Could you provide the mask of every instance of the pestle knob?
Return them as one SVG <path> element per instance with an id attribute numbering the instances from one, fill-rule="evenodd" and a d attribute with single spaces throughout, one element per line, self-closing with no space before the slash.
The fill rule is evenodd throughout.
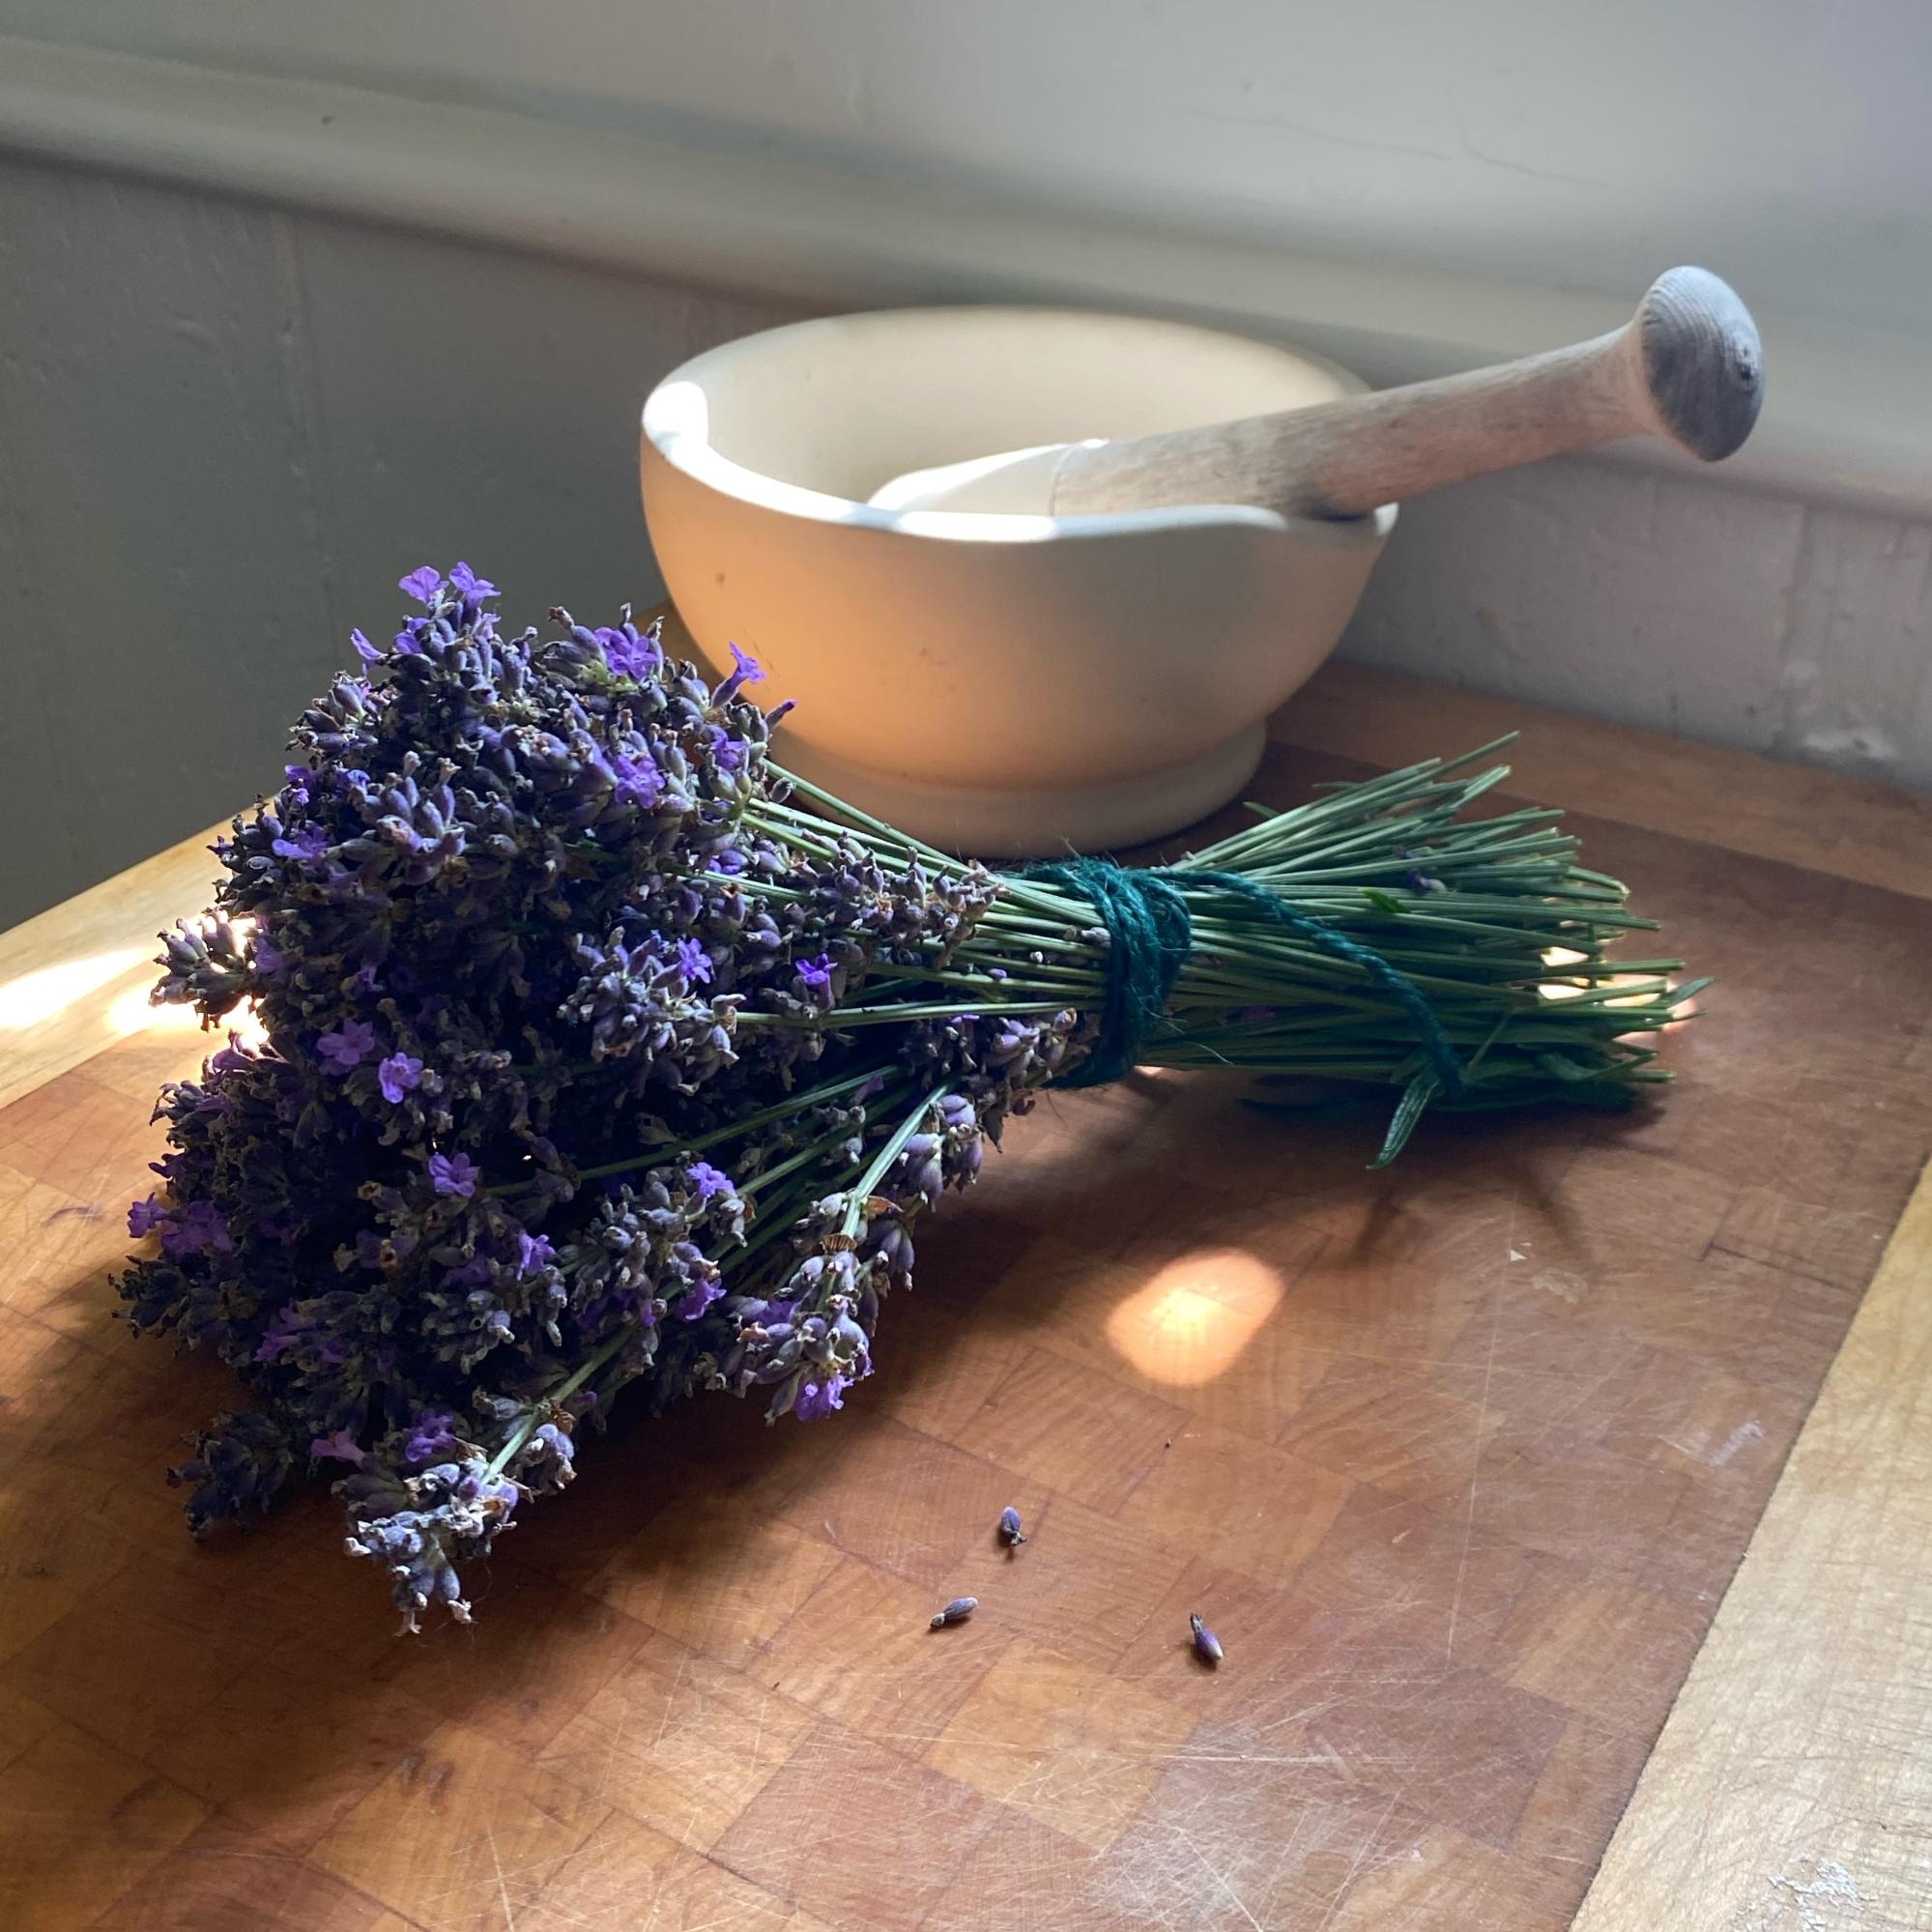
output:
<path id="1" fill-rule="evenodd" d="M 1697 267 L 1680 267 L 1658 278 L 1624 328 L 1592 340 L 1478 370 L 1284 412 L 1131 439 L 1053 446 L 908 474 L 884 485 L 870 501 L 883 507 L 991 510 L 1072 515 L 1202 504 L 1254 505 L 1307 518 L 1346 518 L 1461 480 L 1630 435 L 1660 435 L 1706 462 L 1729 456 L 1747 439 L 1762 404 L 1763 377 L 1759 333 L 1743 303 L 1722 279 Z"/>

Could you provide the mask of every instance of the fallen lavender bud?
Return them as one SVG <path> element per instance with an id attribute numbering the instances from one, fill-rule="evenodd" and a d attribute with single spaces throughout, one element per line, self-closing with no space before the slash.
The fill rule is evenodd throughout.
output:
<path id="1" fill-rule="evenodd" d="M 1196 1655 L 1203 1662 L 1211 1666 L 1221 1663 L 1225 1655 L 1223 1647 L 1215 1633 L 1206 1628 L 1199 1614 L 1192 1614 L 1189 1619 L 1193 1647 Z"/>
<path id="2" fill-rule="evenodd" d="M 968 1619 L 977 1607 L 978 1600 L 971 1597 L 961 1597 L 950 1601 L 931 1619 L 930 1629 L 936 1629 L 963 1623 Z"/>
<path id="3" fill-rule="evenodd" d="M 1024 1543 L 1028 1540 L 1023 1532 L 1021 1515 L 1017 1508 L 1009 1506 L 1002 1511 L 997 1526 L 1000 1539 L 1010 1548 Z"/>

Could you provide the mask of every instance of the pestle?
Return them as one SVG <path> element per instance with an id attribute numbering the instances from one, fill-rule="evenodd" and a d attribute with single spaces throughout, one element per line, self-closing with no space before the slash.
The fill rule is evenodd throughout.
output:
<path id="1" fill-rule="evenodd" d="M 1257 505 L 1303 518 L 1344 519 L 1462 480 L 1628 436 L 1661 435 L 1704 461 L 1721 460 L 1743 445 L 1756 420 L 1763 394 L 1761 347 L 1749 311 L 1724 281 L 1699 267 L 1678 267 L 1657 279 L 1624 328 L 1590 340 L 1490 367 L 1298 409 L 1130 439 L 1044 446 L 909 473 L 887 482 L 869 499 L 878 507 L 1078 515 L 1213 503 Z"/>

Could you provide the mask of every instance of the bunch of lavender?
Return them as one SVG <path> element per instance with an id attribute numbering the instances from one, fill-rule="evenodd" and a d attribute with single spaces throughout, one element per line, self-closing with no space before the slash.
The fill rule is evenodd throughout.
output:
<path id="1" fill-rule="evenodd" d="M 223 841 L 216 908 L 170 936 L 158 998 L 193 1003 L 210 1025 L 249 1001 L 265 1043 L 230 1043 L 160 1100 L 170 1145 L 130 1228 L 150 1243 L 119 1283 L 133 1324 L 218 1353 L 251 1389 L 255 1406 L 216 1420 L 179 1471 L 196 1532 L 265 1506 L 303 1463 L 342 1464 L 352 1550 L 383 1567 L 410 1629 L 431 1603 L 467 1616 L 457 1566 L 488 1549 L 521 1502 L 569 1481 L 581 1424 L 603 1420 L 620 1387 L 654 1410 L 701 1389 L 761 1390 L 771 1415 L 824 1416 L 871 1370 L 882 1297 L 911 1281 L 915 1218 L 978 1174 L 987 1145 L 1049 1081 L 1094 1084 L 1130 1064 L 1238 1066 L 1399 1092 L 1389 1159 L 1427 1107 L 1619 1100 L 1661 1074 L 1641 1043 L 1686 995 L 1667 962 L 1611 965 L 1606 946 L 1635 921 L 1542 812 L 1467 822 L 1461 809 L 1504 774 L 1432 764 L 1327 794 L 1156 874 L 1081 861 L 1005 878 L 933 851 L 788 777 L 772 763 L 749 658 L 714 687 L 633 623 L 499 637 L 489 586 L 463 564 L 402 581 L 420 607 L 386 648 L 354 634 L 363 673 L 340 678 L 297 725 L 285 786 Z"/>

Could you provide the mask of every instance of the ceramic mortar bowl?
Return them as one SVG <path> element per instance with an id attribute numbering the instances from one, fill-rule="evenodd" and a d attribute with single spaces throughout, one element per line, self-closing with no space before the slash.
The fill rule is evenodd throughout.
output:
<path id="1" fill-rule="evenodd" d="M 761 700 L 796 699 L 777 754 L 800 774 L 941 848 L 1000 857 L 1098 850 L 1152 838 L 1196 822 L 1238 793 L 1259 763 L 1266 715 L 1300 687 L 1337 644 L 1395 517 L 1393 506 L 1349 522 L 1300 521 L 1255 507 L 1212 505 L 1064 517 L 872 509 L 865 499 L 895 475 L 996 451 L 1090 437 L 1127 438 L 1328 400 L 1363 389 L 1359 379 L 1318 359 L 1218 332 L 1157 320 L 1028 308 L 962 307 L 862 314 L 799 323 L 731 343 L 687 361 L 652 391 L 643 414 L 642 469 L 647 526 L 670 592 L 702 651 L 718 668 L 735 641 L 766 668 Z"/>

